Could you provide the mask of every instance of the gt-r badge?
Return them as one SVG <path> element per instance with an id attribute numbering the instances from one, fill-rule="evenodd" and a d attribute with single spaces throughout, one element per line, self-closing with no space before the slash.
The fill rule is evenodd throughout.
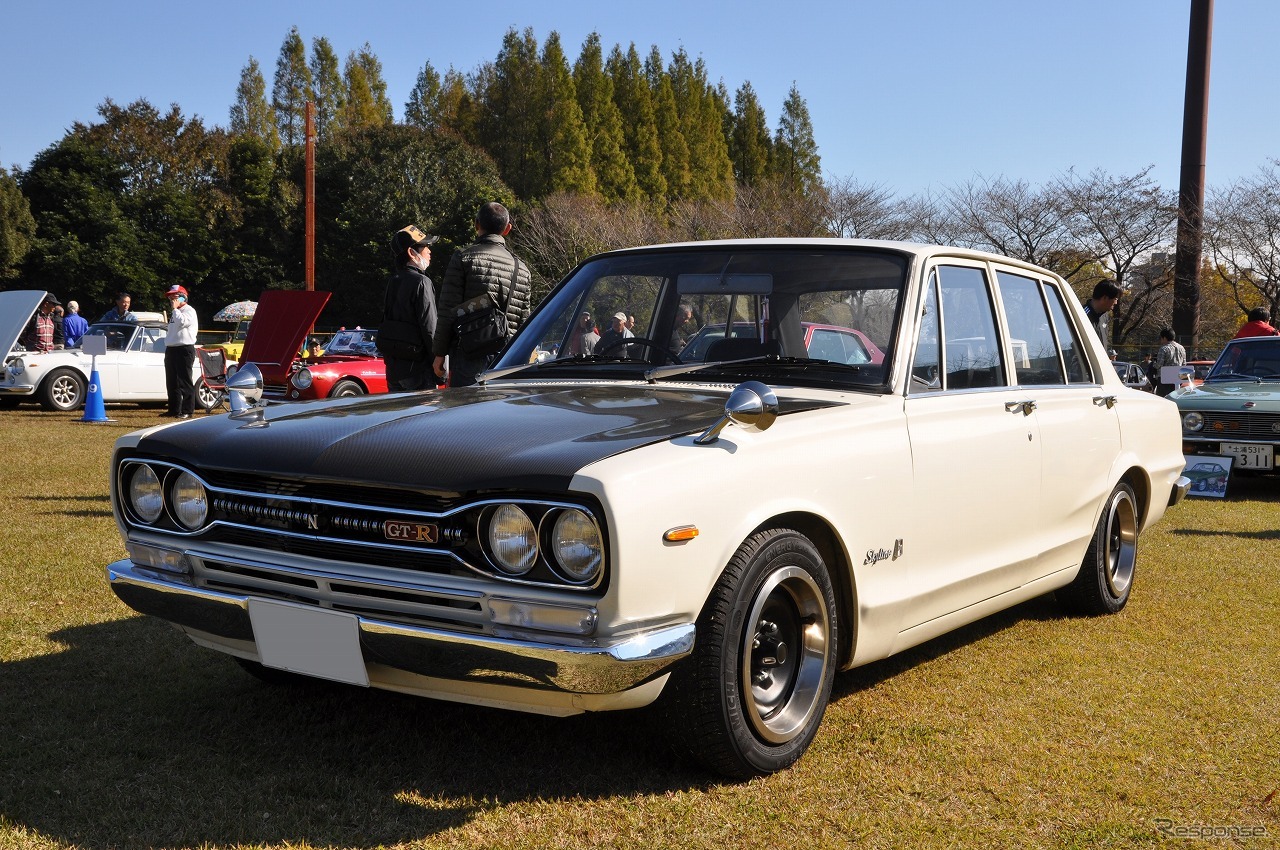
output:
<path id="1" fill-rule="evenodd" d="M 386 520 L 383 524 L 384 536 L 390 540 L 410 542 L 437 543 L 439 538 L 438 525 L 394 520 Z"/>
<path id="2" fill-rule="evenodd" d="M 900 538 L 895 540 L 894 545 L 892 550 L 882 548 L 877 550 L 867 550 L 863 563 L 865 565 L 869 565 L 877 563 L 884 560 L 896 560 L 903 555 L 903 540 Z"/>

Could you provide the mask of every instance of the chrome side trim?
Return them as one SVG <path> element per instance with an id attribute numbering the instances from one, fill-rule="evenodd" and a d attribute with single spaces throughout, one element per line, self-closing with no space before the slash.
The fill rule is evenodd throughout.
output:
<path id="1" fill-rule="evenodd" d="M 614 640 L 584 645 L 557 644 L 544 640 L 503 638 L 406 625 L 360 616 L 358 620 L 361 650 L 366 662 L 442 679 L 583 694 L 615 694 L 632 688 L 652 679 L 692 651 L 696 626 L 687 624 L 651 629 Z M 208 590 L 178 583 L 123 559 L 106 567 L 109 585 L 121 600 L 135 610 L 199 632 L 230 640 L 253 641 L 253 632 L 248 613 L 248 597 Z"/>

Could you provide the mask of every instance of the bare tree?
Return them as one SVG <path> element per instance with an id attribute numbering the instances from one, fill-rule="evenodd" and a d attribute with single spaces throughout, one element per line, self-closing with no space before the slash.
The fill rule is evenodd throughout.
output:
<path id="1" fill-rule="evenodd" d="M 947 190 L 942 200 L 942 215 L 954 243 L 970 247 L 984 249 L 1047 267 L 1053 258 L 1062 256 L 1072 238 L 1066 222 L 1067 214 L 1058 195 L 1049 189 L 1034 189 L 1025 181 L 1013 181 L 1001 177 L 993 179 L 978 178 Z"/>
<path id="2" fill-rule="evenodd" d="M 1263 166 L 1255 176 L 1240 179 L 1225 189 L 1210 194 L 1206 212 L 1205 244 L 1210 260 L 1242 314 L 1257 306 L 1267 306 L 1273 315 L 1280 315 L 1280 160 L 1273 160 L 1269 166 Z"/>
<path id="3" fill-rule="evenodd" d="M 907 202 L 896 200 L 890 190 L 879 184 L 862 185 L 853 177 L 831 179 L 826 183 L 825 191 L 827 208 L 825 225 L 832 235 L 843 238 L 906 240 L 913 236 L 916 229 L 913 211 Z"/>

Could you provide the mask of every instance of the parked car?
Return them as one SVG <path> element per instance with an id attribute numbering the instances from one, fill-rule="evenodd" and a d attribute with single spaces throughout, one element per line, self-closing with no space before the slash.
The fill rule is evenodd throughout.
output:
<path id="1" fill-rule="evenodd" d="M 241 364 L 255 363 L 264 376 L 266 398 L 273 400 L 291 401 L 343 397 L 387 392 L 385 365 L 376 349 L 376 332 L 359 328 L 351 331 L 343 330 L 329 337 L 320 356 L 312 356 L 306 345 L 310 331 L 330 298 L 329 292 L 272 290 L 262 293 L 244 346 Z"/>
<path id="2" fill-rule="evenodd" d="M 880 364 L 884 354 L 861 330 L 807 322 L 802 322 L 807 357 L 852 365 L 867 363 Z M 704 360 L 712 344 L 725 338 L 725 322 L 701 327 L 679 351 L 679 359 L 683 362 Z M 767 339 L 769 332 L 767 320 L 758 325 L 747 322 L 734 322 L 731 339 Z"/>
<path id="3" fill-rule="evenodd" d="M 1124 390 L 1066 282 L 1052 272 L 1004 257 L 963 249 L 886 242 L 787 239 L 696 243 L 615 251 L 587 259 L 553 289 L 476 387 L 262 407 L 256 367 L 246 366 L 229 381 L 236 413 L 127 434 L 117 442 L 111 475 L 114 508 L 129 556 L 107 567 L 109 585 L 128 606 L 176 624 L 199 645 L 228 654 L 263 679 L 291 673 L 445 699 L 555 715 L 633 708 L 660 701 L 676 744 L 716 771 L 739 779 L 783 770 L 805 752 L 827 708 L 835 672 L 881 659 L 1012 605 L 1052 592 L 1072 611 L 1110 615 L 1124 609 L 1134 587 L 1139 535 L 1187 492 L 1177 416 L 1165 399 Z M 746 322 L 769 330 L 687 363 L 669 348 L 681 302 L 706 324 Z M 635 335 L 611 353 L 537 359 L 537 352 L 563 351 L 581 313 L 605 314 L 622 306 L 636 316 Z M 879 362 L 852 365 L 808 356 L 806 323 L 855 329 L 884 354 Z"/>
<path id="4" fill-rule="evenodd" d="M 1233 456 L 1235 470 L 1271 472 L 1275 470 L 1275 456 L 1280 443 L 1280 337 L 1251 337 L 1230 340 L 1200 386 L 1180 387 L 1168 396 L 1176 403 L 1181 416 L 1185 454 Z"/>
<path id="5" fill-rule="evenodd" d="M 13 406 L 25 401 L 36 401 L 46 410 L 72 411 L 83 407 L 94 367 L 98 370 L 102 398 L 105 403 L 128 402 L 165 402 L 167 398 L 164 359 L 165 321 L 148 318 L 127 322 L 93 323 L 87 330 L 79 347 L 40 353 L 26 351 L 16 342 L 45 295 L 41 290 L 0 292 L 0 350 L 7 352 L 0 378 L 0 405 Z M 218 403 L 218 397 L 203 384 L 198 361 L 193 367 L 193 378 L 197 386 L 197 403 L 206 411 Z M 96 357 L 83 353 L 83 339 L 98 336 L 106 337 L 107 353 Z"/>
<path id="6" fill-rule="evenodd" d="M 1151 383 L 1140 364 L 1120 361 L 1111 361 L 1117 374 L 1125 385 L 1131 388 L 1146 391 L 1151 389 Z"/>
<path id="7" fill-rule="evenodd" d="M 1212 360 L 1189 360 L 1186 365 L 1193 369 L 1192 378 L 1192 382 L 1198 386 L 1202 384 L 1216 361 Z"/>

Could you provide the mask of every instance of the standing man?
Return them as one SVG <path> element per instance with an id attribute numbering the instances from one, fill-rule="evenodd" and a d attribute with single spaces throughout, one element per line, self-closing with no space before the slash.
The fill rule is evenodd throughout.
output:
<path id="1" fill-rule="evenodd" d="M 122 291 L 117 293 L 114 306 L 104 314 L 99 322 L 136 321 L 136 315 L 130 311 L 131 301 L 131 297 L 129 293 Z"/>
<path id="2" fill-rule="evenodd" d="M 562 356 L 575 357 L 592 354 L 600 338 L 595 328 L 589 312 L 585 311 L 580 314 L 577 325 L 570 334 Z"/>
<path id="3" fill-rule="evenodd" d="M 1162 367 L 1171 366 L 1183 366 L 1186 362 L 1186 353 L 1184 347 L 1175 340 L 1175 335 L 1172 329 L 1166 327 L 1160 331 L 1159 337 L 1162 344 L 1155 356 L 1154 367 L 1157 375 L 1161 380 L 1157 387 L 1157 394 L 1161 396 L 1167 396 L 1177 387 L 1177 383 L 1163 383 Z"/>
<path id="4" fill-rule="evenodd" d="M 635 337 L 627 325 L 627 314 L 620 311 L 612 315 L 610 327 L 603 332 L 596 347 L 596 351 L 603 354 L 612 353 L 616 357 L 625 357 L 630 355 L 624 349 L 628 346 L 622 345 L 622 340 Z"/>
<path id="5" fill-rule="evenodd" d="M 44 300 L 22 334 L 19 341 L 28 351 L 42 353 L 63 347 L 64 343 L 61 324 L 56 322 L 54 316 L 54 308 L 61 306 L 61 302 L 52 293 L 46 292 Z"/>
<path id="6" fill-rule="evenodd" d="M 1094 286 L 1092 298 L 1083 304 L 1085 313 L 1095 330 L 1104 347 L 1109 349 L 1111 344 L 1110 333 L 1110 312 L 1116 306 L 1122 290 L 1113 281 L 1103 280 Z"/>
<path id="7" fill-rule="evenodd" d="M 454 330 L 460 306 L 486 294 L 494 305 L 504 305 L 508 326 L 508 339 L 518 331 L 529 315 L 531 280 L 527 266 L 519 261 L 506 245 L 505 237 L 511 230 L 510 214 L 504 205 L 490 201 L 479 208 L 475 222 L 477 237 L 472 244 L 454 253 L 446 271 L 439 302 L 440 314 L 445 317 L 434 339 L 434 371 L 440 378 L 444 376 L 445 356 L 449 356 L 449 386 L 458 387 L 474 384 L 477 375 L 492 364 L 496 355 L 472 357 L 460 349 Z"/>
<path id="8" fill-rule="evenodd" d="M 394 271 L 385 291 L 383 322 L 379 329 L 378 345 L 385 364 L 388 387 L 390 391 L 412 391 L 436 386 L 432 365 L 432 347 L 437 327 L 437 310 L 433 283 L 425 273 L 431 261 L 430 247 L 439 237 L 426 234 L 415 225 L 409 225 L 394 233 L 391 242 Z"/>
<path id="9" fill-rule="evenodd" d="M 175 284 L 166 291 L 165 296 L 169 301 L 172 310 L 166 334 L 164 358 L 168 404 L 167 416 L 186 420 L 194 413 L 195 401 L 195 390 L 193 376 L 198 320 L 196 312 L 188 303 L 188 294 L 186 288 Z"/>
<path id="10" fill-rule="evenodd" d="M 66 348 L 74 348 L 78 346 L 83 335 L 88 328 L 88 322 L 79 313 L 78 301 L 70 300 L 67 305 L 68 312 L 63 322 Z"/>

